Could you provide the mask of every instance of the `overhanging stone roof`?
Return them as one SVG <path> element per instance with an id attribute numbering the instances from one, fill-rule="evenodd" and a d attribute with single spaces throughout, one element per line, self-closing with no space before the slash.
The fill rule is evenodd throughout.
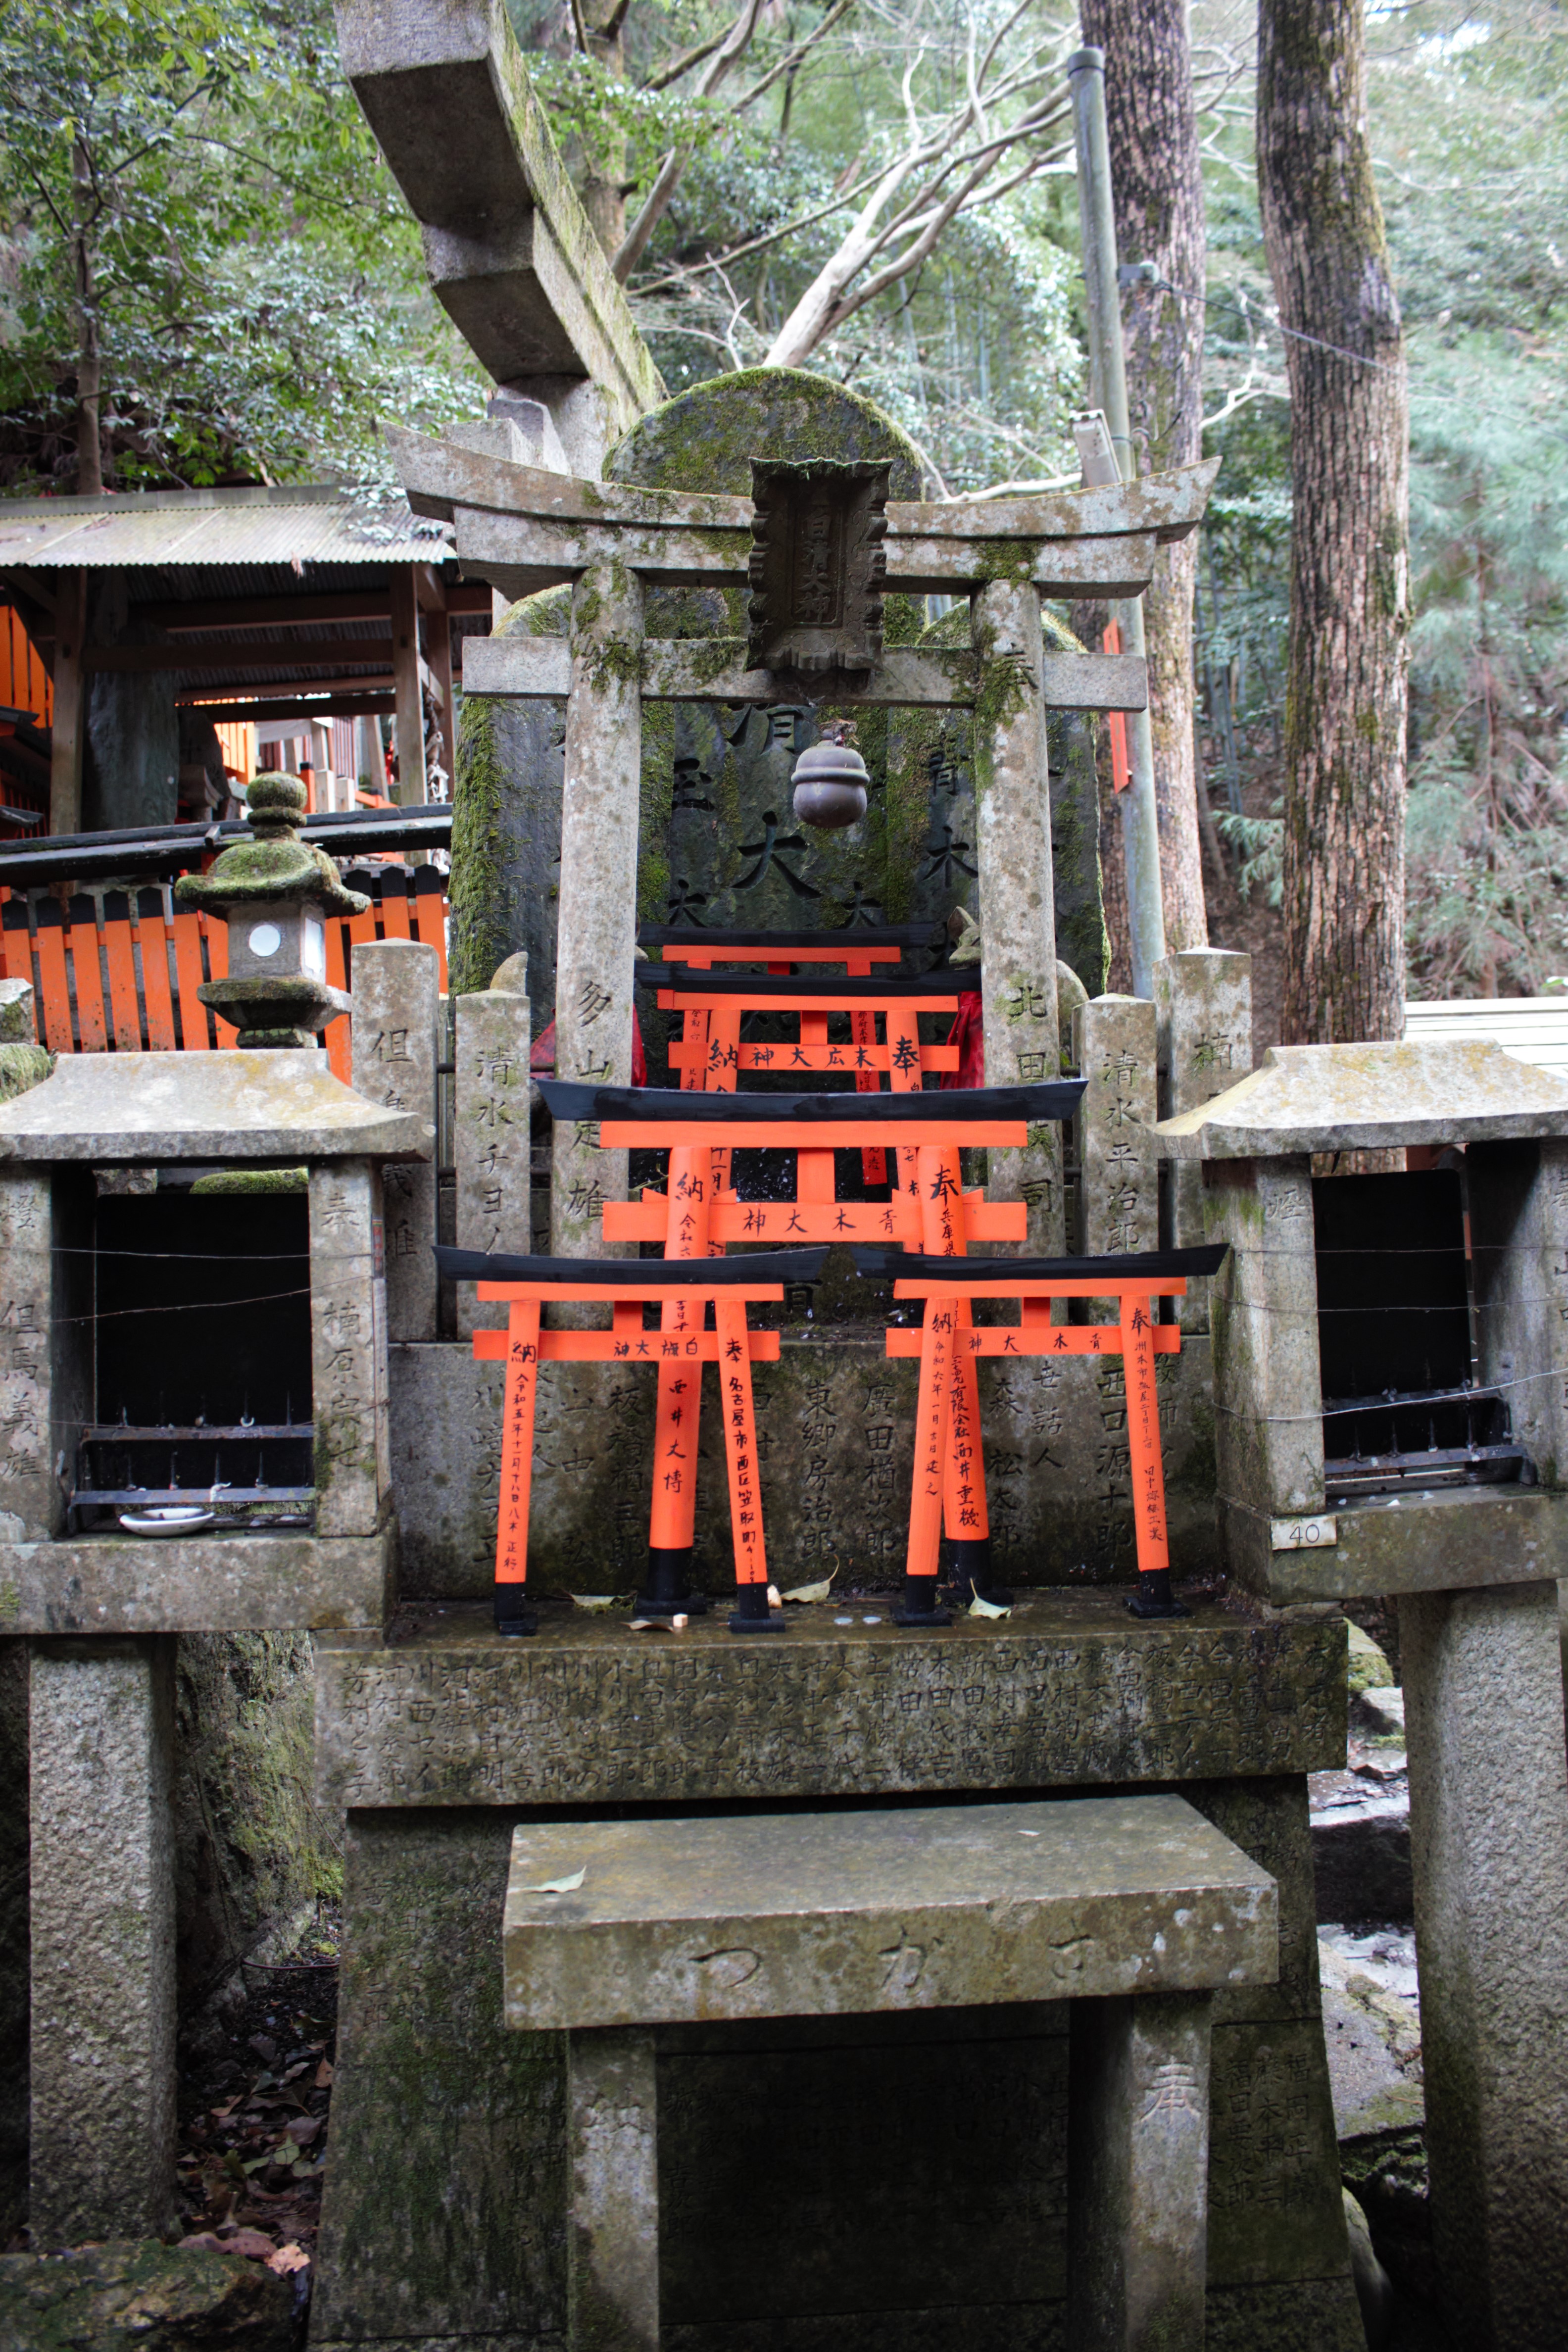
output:
<path id="1" fill-rule="evenodd" d="M 432 1154 L 434 1129 L 414 1115 L 385 1111 L 333 1076 L 323 1049 L 291 1051 L 161 1052 L 142 1055 L 91 1054 L 62 1055 L 48 1079 L 0 1108 L 0 1162 L 147 1163 L 219 1160 L 305 1162 L 341 1159 L 425 1160 Z"/>
<path id="2" fill-rule="evenodd" d="M 1568 1135 L 1568 1080 L 1518 1061 L 1494 1042 L 1448 1040 L 1271 1047 L 1258 1069 L 1196 1109 L 1157 1124 L 1152 1129 L 1164 1157 L 1175 1160 L 1232 1159 Z"/>

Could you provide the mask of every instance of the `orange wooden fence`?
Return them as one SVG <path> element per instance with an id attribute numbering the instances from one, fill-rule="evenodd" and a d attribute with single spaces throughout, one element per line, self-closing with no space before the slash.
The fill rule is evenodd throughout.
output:
<path id="1" fill-rule="evenodd" d="M 5 975 L 32 984 L 38 1039 L 56 1052 L 209 1050 L 234 1046 L 237 1033 L 198 1000 L 199 984 L 227 972 L 226 924 L 174 906 L 168 884 L 150 884 L 139 889 L 79 893 L 62 901 L 49 894 L 0 891 L 0 933 Z M 437 949 L 441 991 L 447 988 L 445 876 L 425 866 L 407 871 L 384 867 L 371 878 L 374 904 L 364 915 L 327 922 L 327 980 L 336 987 L 349 987 L 353 945 L 362 940 L 417 939 Z M 330 1025 L 324 1039 L 333 1072 L 346 1083 L 352 1078 L 349 1022 L 345 1015 Z"/>

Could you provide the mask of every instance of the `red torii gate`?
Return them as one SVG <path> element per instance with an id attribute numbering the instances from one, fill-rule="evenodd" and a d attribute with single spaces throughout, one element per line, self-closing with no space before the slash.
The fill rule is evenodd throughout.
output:
<path id="1" fill-rule="evenodd" d="M 1024 1146 L 1031 1125 L 1068 1117 L 1082 1096 L 1082 1080 L 1036 1086 L 939 1093 L 795 1096 L 601 1088 L 559 1081 L 540 1082 L 552 1118 L 600 1123 L 600 1141 L 607 1147 L 670 1149 L 669 1187 L 665 1195 L 646 1192 L 641 1202 L 605 1204 L 605 1240 L 663 1242 L 668 1257 L 701 1257 L 732 1241 L 744 1244 L 895 1241 L 943 1256 L 963 1256 L 971 1239 L 1022 1240 L 1026 1213 L 1022 1203 L 991 1203 L 962 1191 L 961 1146 Z M 918 1170 L 917 1187 L 879 1203 L 837 1202 L 835 1197 L 834 1150 L 885 1144 L 893 1135 Z M 957 1576 L 993 1599 L 990 1535 L 984 1498 L 962 1502 L 960 1465 L 950 1465 L 948 1530 Z M 742 1202 L 728 1184 L 730 1150 L 758 1147 L 796 1153 L 796 1198 L 780 1202 Z M 700 1605 L 679 1583 L 690 1570 L 693 1520 L 689 1517 L 676 1541 L 650 1549 L 648 1593 L 639 1603 L 651 1613 Z M 955 1423 L 970 1427 L 979 1451 L 978 1402 L 973 1360 L 961 1352 L 952 1361 Z M 713 1173 L 722 1153 L 722 1190 Z"/>
<path id="2" fill-rule="evenodd" d="M 537 1631 L 537 1617 L 526 1605 L 528 1529 L 539 1364 L 551 1361 L 648 1362 L 660 1374 L 650 1517 L 650 1557 L 678 1547 L 683 1528 L 688 1563 L 695 1502 L 699 1394 L 703 1363 L 720 1363 L 737 1595 L 730 1630 L 743 1633 L 774 1629 L 767 1601 L 768 1582 L 751 1375 L 752 1363 L 778 1360 L 779 1334 L 749 1329 L 747 1304 L 783 1302 L 785 1283 L 816 1279 L 825 1249 L 756 1254 L 678 1271 L 667 1262 L 505 1257 L 438 1246 L 435 1254 L 442 1272 L 457 1280 L 478 1280 L 479 1299 L 508 1304 L 509 1328 L 474 1332 L 475 1358 L 506 1362 L 500 1490 L 495 1576 L 495 1622 L 500 1634 L 527 1635 Z M 552 1302 L 611 1304 L 613 1323 L 608 1332 L 542 1328 L 542 1307 Z M 664 1309 L 659 1331 L 645 1331 L 642 1307 L 649 1302 Z M 707 1598 L 685 1595 L 678 1609 L 706 1612 Z M 715 1329 L 703 1329 L 707 1306 L 713 1306 Z M 654 1601 L 650 1614 L 679 1613 Z"/>
<path id="3" fill-rule="evenodd" d="M 963 1360 L 1119 1353 L 1123 1356 L 1139 1585 L 1129 1609 L 1142 1618 L 1187 1614 L 1172 1595 L 1154 1358 L 1181 1349 L 1180 1327 L 1156 1322 L 1156 1299 L 1184 1295 L 1189 1276 L 1213 1276 L 1228 1252 L 1223 1244 L 1185 1250 L 1048 1260 L 969 1259 L 961 1269 L 945 1257 L 900 1258 L 888 1250 L 856 1249 L 861 1272 L 894 1277 L 894 1297 L 925 1301 L 923 1326 L 888 1328 L 885 1347 L 889 1357 L 919 1355 L 921 1364 L 913 1483 L 901 1622 L 942 1623 L 947 1617 L 936 1605 L 940 1538 L 953 1464 L 959 1471 L 963 1508 L 984 1507 L 977 1412 L 954 1369 Z M 1053 1325 L 1050 1311 L 1053 1298 L 1116 1296 L 1120 1317 L 1116 1325 Z M 969 1304 L 975 1298 L 1019 1301 L 1019 1324 L 970 1327 Z"/>

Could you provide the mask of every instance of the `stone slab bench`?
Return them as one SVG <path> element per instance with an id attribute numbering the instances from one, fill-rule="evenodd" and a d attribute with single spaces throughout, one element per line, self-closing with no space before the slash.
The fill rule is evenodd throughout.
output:
<path id="1" fill-rule="evenodd" d="M 742 1817 L 521 1824 L 514 1834 L 503 1924 L 503 2000 L 509 2027 L 567 2034 L 571 2227 L 571 2343 L 576 2352 L 657 2352 L 660 2343 L 656 2028 L 668 2025 L 1071 2000 L 1068 2340 L 1081 2352 L 1201 2352 L 1207 2215 L 1209 1996 L 1216 1989 L 1274 1982 L 1279 1969 L 1276 1882 L 1179 1796 L 1162 1795 Z"/>

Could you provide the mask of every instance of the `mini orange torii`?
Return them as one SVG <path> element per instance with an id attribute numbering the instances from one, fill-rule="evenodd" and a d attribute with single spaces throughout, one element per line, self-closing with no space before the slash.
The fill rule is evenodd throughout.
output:
<path id="1" fill-rule="evenodd" d="M 956 1072 L 961 1058 L 958 1045 L 921 1042 L 918 1015 L 922 1012 L 955 1013 L 958 997 L 979 988 L 978 970 L 834 978 L 695 972 L 665 973 L 647 965 L 637 968 L 638 986 L 657 990 L 659 1007 L 683 1014 L 682 1036 L 671 1044 L 668 1057 L 684 1089 L 734 1090 L 739 1073 L 852 1073 L 858 1093 L 880 1092 L 884 1072 L 892 1092 L 920 1092 L 925 1072 Z M 798 1041 L 741 1043 L 742 1017 L 751 1011 L 798 1014 Z M 888 1181 L 885 1151 L 868 1147 L 861 1153 L 864 1179 L 869 1186 Z M 828 1042 L 828 1018 L 832 1013 L 848 1013 L 853 1035 L 844 1044 Z M 901 1155 L 899 1181 L 908 1190 L 914 1181 L 912 1150 Z M 877 1016 L 884 1019 L 885 1040 L 877 1043 Z"/>
<path id="2" fill-rule="evenodd" d="M 921 1367 L 909 1542 L 900 1622 L 922 1625 L 947 1622 L 936 1601 L 941 1532 L 956 1464 L 962 1511 L 984 1513 L 977 1412 L 954 1370 L 964 1360 L 1120 1353 L 1124 1360 L 1138 1580 L 1130 1609 L 1140 1617 L 1172 1617 L 1187 1613 L 1172 1594 L 1154 1358 L 1180 1351 L 1180 1328 L 1155 1321 L 1156 1299 L 1184 1295 L 1189 1276 L 1213 1276 L 1227 1254 L 1224 1244 L 1184 1250 L 1047 1260 L 970 1259 L 960 1271 L 945 1257 L 901 1258 L 884 1249 L 858 1248 L 853 1255 L 863 1274 L 894 1277 L 894 1297 L 925 1301 L 923 1326 L 888 1328 L 885 1344 L 889 1357 L 919 1355 Z M 1052 1324 L 1053 1298 L 1116 1296 L 1120 1318 L 1116 1325 Z M 975 1298 L 1020 1301 L 1019 1323 L 971 1328 L 969 1304 Z"/>
<path id="3" fill-rule="evenodd" d="M 1081 1079 L 1037 1086 L 865 1097 L 604 1088 L 544 1080 L 540 1087 L 553 1118 L 599 1123 L 604 1147 L 670 1150 L 668 1192 L 645 1192 L 640 1202 L 605 1204 L 605 1240 L 663 1242 L 667 1259 L 717 1255 L 728 1244 L 889 1242 L 939 1256 L 963 1256 L 970 1240 L 1020 1240 L 1026 1231 L 1023 1203 L 991 1203 L 962 1191 L 959 1154 L 963 1146 L 1024 1147 L 1032 1126 L 1069 1117 L 1084 1092 Z M 916 1190 L 895 1192 L 887 1202 L 838 1202 L 836 1199 L 834 1152 L 894 1139 L 919 1168 Z M 947 1528 L 957 1578 L 992 1599 L 990 1535 L 981 1479 L 978 1503 L 961 1500 L 961 1465 L 949 1465 Z M 728 1155 L 735 1148 L 783 1149 L 796 1154 L 796 1197 L 791 1202 L 743 1202 L 728 1184 Z M 690 1570 L 694 1498 L 686 1496 L 686 1522 L 668 1547 L 651 1547 L 647 1596 L 638 1604 L 653 1614 L 692 1606 L 682 1581 Z M 979 1454 L 978 1400 L 973 1359 L 961 1351 L 952 1359 L 955 1427 L 969 1427 Z M 668 1403 L 661 1380 L 660 1426 Z M 722 1183 L 713 1173 L 722 1145 Z"/>
<path id="4" fill-rule="evenodd" d="M 688 1562 L 694 1513 L 701 1366 L 715 1361 L 720 1369 L 737 1592 L 732 1632 L 770 1631 L 783 1621 L 771 1618 L 751 1373 L 752 1363 L 778 1360 L 779 1334 L 748 1328 L 747 1304 L 783 1302 L 785 1283 L 816 1280 L 826 1253 L 822 1248 L 755 1255 L 679 1271 L 661 1260 L 561 1260 L 493 1255 L 438 1246 L 435 1254 L 442 1272 L 458 1280 L 478 1280 L 479 1299 L 508 1304 L 509 1328 L 474 1332 L 475 1358 L 506 1362 L 495 1591 L 495 1624 L 503 1635 L 527 1635 L 537 1631 L 537 1618 L 526 1604 L 528 1532 L 539 1364 L 552 1361 L 645 1361 L 659 1370 L 659 1403 L 650 1517 L 650 1558 L 679 1548 L 683 1530 Z M 610 1331 L 543 1329 L 541 1309 L 550 1302 L 611 1304 Z M 646 1331 L 642 1309 L 651 1302 L 664 1309 L 660 1330 Z M 637 1605 L 653 1615 L 673 1613 L 657 1596 Z M 707 1599 L 684 1595 L 679 1607 L 705 1612 Z M 703 1329 L 708 1305 L 714 1307 L 714 1330 Z"/>

